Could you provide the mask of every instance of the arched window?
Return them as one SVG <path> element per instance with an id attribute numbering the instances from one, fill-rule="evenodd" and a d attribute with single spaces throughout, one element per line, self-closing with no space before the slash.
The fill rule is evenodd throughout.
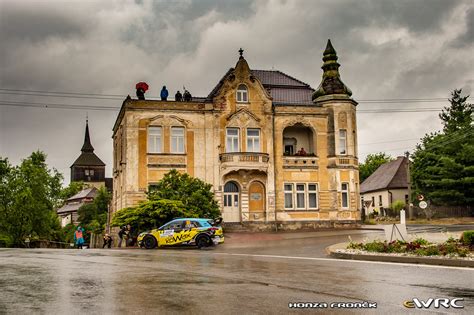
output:
<path id="1" fill-rule="evenodd" d="M 236 95 L 236 101 L 240 103 L 244 103 L 248 102 L 248 90 L 246 86 L 247 85 L 241 84 L 238 87 Z"/>
<path id="2" fill-rule="evenodd" d="M 229 182 L 227 182 L 224 187 L 224 192 L 239 192 L 239 189 L 236 183 L 231 181 Z"/>

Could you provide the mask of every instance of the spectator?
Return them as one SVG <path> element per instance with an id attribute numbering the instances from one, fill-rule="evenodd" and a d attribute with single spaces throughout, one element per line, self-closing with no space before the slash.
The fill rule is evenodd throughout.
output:
<path id="1" fill-rule="evenodd" d="M 83 230 L 79 225 L 78 227 L 74 234 L 74 240 L 76 244 L 78 249 L 82 249 L 83 247 L 84 241 L 83 234 Z"/>
<path id="2" fill-rule="evenodd" d="M 308 153 L 304 150 L 303 146 L 298 152 L 297 155 L 304 156 L 308 155 L 306 154 Z"/>
<path id="3" fill-rule="evenodd" d="M 168 89 L 167 91 L 166 86 L 163 86 L 163 87 L 160 94 L 162 102 L 163 101 L 167 101 L 168 93 Z"/>
<path id="4" fill-rule="evenodd" d="M 123 241 L 124 236 L 126 236 L 127 232 L 127 228 L 126 226 L 122 226 L 122 227 L 118 233 L 119 238 L 118 247 L 120 248 L 122 244 L 122 239 Z"/>
<path id="5" fill-rule="evenodd" d="M 188 102 L 192 100 L 192 96 L 190 92 L 189 91 L 185 89 L 183 96 L 184 97 L 184 101 Z"/>
<path id="6" fill-rule="evenodd" d="M 175 101 L 180 102 L 181 102 L 183 97 L 179 90 L 178 90 L 176 94 L 175 95 Z"/>
<path id="7" fill-rule="evenodd" d="M 112 241 L 112 237 L 108 234 L 106 233 L 103 238 L 103 248 L 105 248 L 106 244 L 108 248 L 111 248 Z"/>

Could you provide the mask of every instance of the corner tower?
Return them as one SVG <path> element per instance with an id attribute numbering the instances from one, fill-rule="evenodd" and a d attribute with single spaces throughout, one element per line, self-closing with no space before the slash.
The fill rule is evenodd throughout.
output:
<path id="1" fill-rule="evenodd" d="M 359 176 L 358 165 L 357 132 L 356 110 L 357 102 L 351 98 L 352 93 L 350 89 L 342 82 L 339 71 L 340 64 L 337 62 L 338 58 L 337 53 L 329 39 L 326 48 L 323 54 L 323 76 L 320 84 L 312 96 L 313 103 L 326 109 L 328 114 L 327 127 L 327 133 L 328 171 L 330 180 L 331 200 L 331 207 L 337 209 L 355 209 L 359 210 Z"/>

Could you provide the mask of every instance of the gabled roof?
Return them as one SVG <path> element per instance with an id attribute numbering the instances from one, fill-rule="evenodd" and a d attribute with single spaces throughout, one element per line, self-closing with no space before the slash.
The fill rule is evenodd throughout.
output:
<path id="1" fill-rule="evenodd" d="M 252 74 L 259 79 L 265 89 L 267 89 L 273 99 L 273 104 L 306 105 L 312 105 L 312 95 L 315 90 L 309 85 L 289 75 L 277 70 L 251 70 Z M 235 68 L 230 68 L 213 89 L 206 99 L 210 101 L 217 95 L 225 80 L 232 72 Z"/>
<path id="2" fill-rule="evenodd" d="M 360 193 L 367 193 L 373 191 L 401 188 L 408 188 L 407 173 L 407 164 L 408 162 L 406 157 L 399 157 L 395 160 L 382 165 L 371 175 L 361 184 Z"/>
<path id="3" fill-rule="evenodd" d="M 96 194 L 97 196 L 98 189 L 94 187 L 90 187 L 92 188 L 87 188 L 82 190 L 76 194 L 71 197 L 67 199 L 67 203 L 68 202 L 81 199 L 90 198 L 95 198 Z"/>
<path id="4" fill-rule="evenodd" d="M 98 158 L 93 152 L 83 152 L 75 161 L 72 165 L 71 167 L 74 166 L 105 166 L 105 163 Z"/>

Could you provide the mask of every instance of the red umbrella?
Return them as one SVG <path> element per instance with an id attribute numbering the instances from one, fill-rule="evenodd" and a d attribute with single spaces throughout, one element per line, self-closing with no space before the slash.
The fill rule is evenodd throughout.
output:
<path id="1" fill-rule="evenodd" d="M 141 89 L 146 92 L 147 91 L 149 87 L 147 83 L 145 82 L 140 82 L 136 84 L 136 89 Z"/>

